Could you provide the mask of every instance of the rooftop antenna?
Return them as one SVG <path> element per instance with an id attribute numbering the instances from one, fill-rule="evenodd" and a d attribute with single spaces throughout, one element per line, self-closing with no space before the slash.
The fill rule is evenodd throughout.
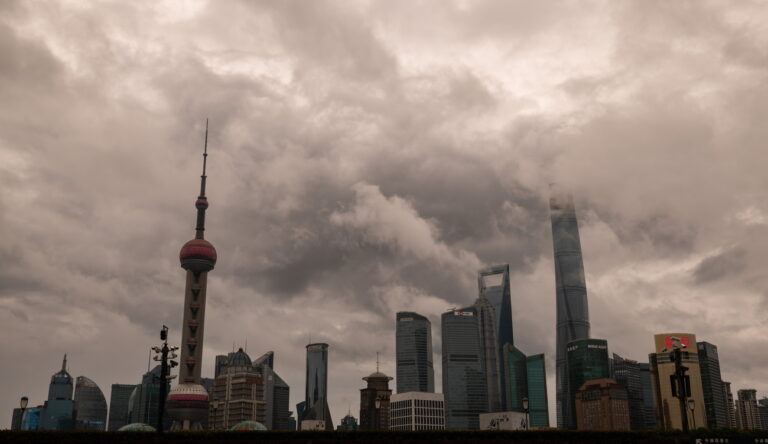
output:
<path id="1" fill-rule="evenodd" d="M 247 354 L 247 336 L 245 339 L 245 351 Z"/>
<path id="2" fill-rule="evenodd" d="M 376 355 L 376 368 L 377 374 L 379 371 L 379 353 L 377 350 Z"/>
<path id="3" fill-rule="evenodd" d="M 147 372 L 151 371 L 150 370 L 151 361 L 152 353 L 152 348 L 149 349 L 149 350 L 147 366 Z"/>

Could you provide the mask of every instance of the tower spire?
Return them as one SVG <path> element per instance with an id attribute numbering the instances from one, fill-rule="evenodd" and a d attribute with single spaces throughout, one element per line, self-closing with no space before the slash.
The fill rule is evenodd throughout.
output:
<path id="1" fill-rule="evenodd" d="M 204 147 L 203 160 L 203 168 L 201 177 L 200 192 L 195 205 L 198 211 L 197 214 L 196 239 L 204 239 L 205 212 L 208 206 L 207 198 L 205 192 L 207 176 L 206 175 L 207 159 L 208 123 L 208 119 L 206 119 L 206 126 Z"/>
<path id="2" fill-rule="evenodd" d="M 62 371 L 66 371 L 67 363 L 67 355 L 65 352 L 63 359 L 62 367 Z"/>

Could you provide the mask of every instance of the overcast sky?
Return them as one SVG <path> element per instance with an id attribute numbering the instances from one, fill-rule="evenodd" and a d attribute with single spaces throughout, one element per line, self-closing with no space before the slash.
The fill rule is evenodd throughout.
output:
<path id="1" fill-rule="evenodd" d="M 768 396 L 768 123 L 768 10 L 762 1 L 335 1 L 5 1 L 0 2 L 0 336 L 0 428 L 10 426 L 11 410 L 25 394 L 33 406 L 44 402 L 50 377 L 68 352 L 71 375 L 91 377 L 109 395 L 111 383 L 139 383 L 162 323 L 171 327 L 170 341 L 179 343 L 185 275 L 178 262 L 178 250 L 193 235 L 205 120 L 210 117 L 207 238 L 216 246 L 220 260 L 209 276 L 203 375 L 212 377 L 214 356 L 247 344 L 251 358 L 274 349 L 277 372 L 291 385 L 291 410 L 304 394 L 305 345 L 310 341 L 330 343 L 329 398 L 335 424 L 349 410 L 359 416 L 359 391 L 381 351 L 381 371 L 394 376 L 394 313 L 413 310 L 431 318 L 437 388 L 441 389 L 440 314 L 450 307 L 470 305 L 477 296 L 476 270 L 489 264 L 510 263 L 515 341 L 527 353 L 547 353 L 551 420 L 554 416 L 555 284 L 548 202 L 549 183 L 556 182 L 574 194 L 581 232 L 593 337 L 608 339 L 610 351 L 644 362 L 653 350 L 653 333 L 689 331 L 719 347 L 723 377 L 736 390 L 751 387 Z"/>

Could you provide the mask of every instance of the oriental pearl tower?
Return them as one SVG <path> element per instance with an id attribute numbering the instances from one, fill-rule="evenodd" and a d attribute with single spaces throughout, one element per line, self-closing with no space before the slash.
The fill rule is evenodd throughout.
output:
<path id="1" fill-rule="evenodd" d="M 200 193 L 195 203 L 197 214 L 196 233 L 195 238 L 184 244 L 179 255 L 181 265 L 186 271 L 186 284 L 184 305 L 180 367 L 178 385 L 172 389 L 167 398 L 166 408 L 173 420 L 172 430 L 202 430 L 208 416 L 209 400 L 207 391 L 201 384 L 201 371 L 203 347 L 207 275 L 214 267 L 217 259 L 217 252 L 211 243 L 204 239 L 205 210 L 209 207 L 205 193 L 208 128 L 208 122 L 206 121 L 205 145 L 203 156 L 203 171 L 201 177 Z"/>

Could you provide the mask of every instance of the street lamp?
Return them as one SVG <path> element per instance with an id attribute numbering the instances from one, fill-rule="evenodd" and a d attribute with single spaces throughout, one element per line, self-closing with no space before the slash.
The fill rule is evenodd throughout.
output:
<path id="1" fill-rule="evenodd" d="M 522 400 L 522 404 L 525 415 L 524 431 L 529 429 L 529 399 L 525 396 Z"/>
<path id="2" fill-rule="evenodd" d="M 693 428 L 696 429 L 696 425 L 695 416 L 694 411 L 695 413 L 695 400 L 691 398 L 687 400 L 688 409 L 689 408 L 690 409 L 693 422 Z"/>
<path id="3" fill-rule="evenodd" d="M 382 397 L 379 395 L 376 396 L 374 406 L 375 404 L 375 416 L 376 420 L 375 425 L 375 429 L 373 430 L 380 430 L 380 412 Z"/>
<path id="4" fill-rule="evenodd" d="M 178 365 L 178 362 L 174 360 L 177 356 L 175 352 L 179 348 L 175 346 L 169 348 L 167 340 L 168 327 L 163 325 L 160 334 L 160 338 L 163 342 L 161 347 L 155 346 L 151 349 L 160 355 L 155 356 L 153 360 L 161 362 L 161 373 L 158 379 L 160 384 L 159 391 L 159 404 L 157 422 L 157 429 L 158 433 L 162 433 L 163 429 L 163 416 L 164 416 L 166 392 L 168 382 L 176 376 L 169 376 L 172 368 Z M 169 358 L 171 359 L 169 363 Z"/>

